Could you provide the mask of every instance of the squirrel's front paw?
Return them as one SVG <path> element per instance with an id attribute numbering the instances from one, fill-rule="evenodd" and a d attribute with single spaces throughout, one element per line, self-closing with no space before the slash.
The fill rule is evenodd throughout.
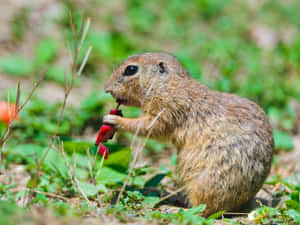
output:
<path id="1" fill-rule="evenodd" d="M 110 114 L 106 115 L 103 117 L 103 123 L 116 126 L 118 125 L 118 121 L 117 120 L 119 116 L 114 115 Z"/>

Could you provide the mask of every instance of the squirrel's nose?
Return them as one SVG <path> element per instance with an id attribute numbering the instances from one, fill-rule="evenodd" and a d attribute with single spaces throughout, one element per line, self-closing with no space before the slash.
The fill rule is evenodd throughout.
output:
<path id="1" fill-rule="evenodd" d="M 104 86 L 104 88 L 105 92 L 110 93 L 112 92 L 112 85 L 110 85 L 107 81 Z"/>

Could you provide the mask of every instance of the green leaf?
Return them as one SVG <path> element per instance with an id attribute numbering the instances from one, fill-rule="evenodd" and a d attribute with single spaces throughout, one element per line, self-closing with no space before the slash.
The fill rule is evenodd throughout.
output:
<path id="1" fill-rule="evenodd" d="M 293 209 L 289 209 L 291 210 L 286 211 L 286 215 L 287 215 L 293 219 L 296 223 L 300 223 L 300 212 L 297 211 Z"/>
<path id="2" fill-rule="evenodd" d="M 120 151 L 113 153 L 109 155 L 107 160 L 104 161 L 104 166 L 106 167 L 110 167 L 120 172 L 126 172 L 129 167 L 129 164 L 131 160 L 132 156 L 131 157 L 131 152 L 129 147 L 125 147 L 127 148 L 124 148 Z"/>
<path id="3" fill-rule="evenodd" d="M 293 190 L 294 188 L 295 190 L 297 186 L 300 182 L 300 174 L 296 173 L 296 174 L 286 177 L 281 180 L 281 182 L 287 186 L 291 189 Z"/>
<path id="4" fill-rule="evenodd" d="M 55 81 L 60 84 L 63 85 L 65 84 L 65 77 L 63 68 L 58 66 L 50 66 L 45 77 L 46 79 Z M 67 79 L 67 82 L 70 83 L 72 79 L 72 77 L 71 73 L 67 73 L 66 75 Z M 79 76 L 75 81 L 74 83 L 76 86 L 80 84 L 81 77 Z"/>
<path id="5" fill-rule="evenodd" d="M 146 143 L 146 149 L 148 149 L 155 152 L 159 152 L 163 151 L 164 147 L 165 149 L 165 144 L 162 143 L 158 141 L 152 139 L 148 139 Z"/>
<path id="6" fill-rule="evenodd" d="M 87 154 L 80 154 L 74 153 L 76 154 L 71 154 L 70 158 L 75 158 L 76 160 L 77 166 L 85 169 L 88 169 L 89 165 L 89 159 Z M 93 163 L 93 158 L 91 155 L 91 160 Z"/>
<path id="7" fill-rule="evenodd" d="M 144 205 L 149 205 L 150 207 L 154 207 L 154 204 L 158 203 L 156 202 L 159 201 L 160 198 L 155 196 L 144 196 L 143 206 Z"/>
<path id="8" fill-rule="evenodd" d="M 94 113 L 96 110 L 98 113 L 99 114 L 103 109 L 105 104 L 110 101 L 113 101 L 113 99 L 111 95 L 107 93 L 103 93 L 103 92 L 100 93 L 96 92 L 98 93 L 93 93 L 84 99 L 81 103 L 81 109 L 90 113 Z"/>
<path id="9" fill-rule="evenodd" d="M 300 203 L 296 202 L 298 201 L 291 200 L 287 200 L 285 201 L 287 208 L 291 209 L 295 209 L 296 211 L 300 212 Z"/>
<path id="10" fill-rule="evenodd" d="M 96 186 L 93 184 L 92 184 L 85 182 L 79 182 L 80 187 L 86 195 L 87 197 L 91 197 L 96 195 L 98 191 L 104 192 L 108 191 L 107 190 L 103 184 L 100 184 Z"/>
<path id="11" fill-rule="evenodd" d="M 144 187 L 156 187 L 160 184 L 162 180 L 166 175 L 166 173 L 162 173 L 158 174 L 153 177 L 145 183 Z"/>
<path id="12" fill-rule="evenodd" d="M 294 148 L 293 140 L 291 136 L 287 133 L 279 130 L 274 130 L 274 136 L 275 148 L 278 149 L 290 150 Z"/>
<path id="13" fill-rule="evenodd" d="M 201 81 L 200 80 L 202 76 L 202 71 L 199 64 L 190 57 L 190 53 L 185 50 L 182 50 L 178 52 L 177 51 L 176 56 L 177 56 L 179 60 L 182 64 L 189 72 L 193 78 L 199 81 Z"/>
<path id="14" fill-rule="evenodd" d="M 104 144 L 105 146 L 109 148 L 109 150 L 110 154 L 118 152 L 125 149 L 124 145 L 119 144 L 119 143 L 108 142 Z"/>
<path id="15" fill-rule="evenodd" d="M 17 218 L 18 214 L 25 212 L 22 208 L 19 208 L 16 204 L 9 201 L 6 201 L 0 200 L 0 212 L 1 224 L 10 225 L 16 224 L 15 223 L 14 219 L 11 218 L 14 218 L 12 217 Z"/>
<path id="16" fill-rule="evenodd" d="M 171 157 L 172 166 L 173 165 L 177 165 L 177 160 L 178 156 L 177 153 L 173 153 Z"/>
<path id="17" fill-rule="evenodd" d="M 35 51 L 35 61 L 37 65 L 42 66 L 47 63 L 51 61 L 56 55 L 58 50 L 58 46 L 56 42 L 52 40 L 48 39 L 43 39 L 45 40 L 41 40 L 37 45 Z"/>
<path id="18" fill-rule="evenodd" d="M 76 170 L 76 175 L 78 179 L 82 180 L 86 180 L 88 179 L 90 175 L 89 171 L 85 168 L 86 169 L 80 168 L 77 167 Z M 79 167 L 78 160 L 75 160 L 77 161 L 77 164 Z M 87 164 L 86 165 L 87 167 Z"/>
<path id="19" fill-rule="evenodd" d="M 101 184 L 97 184 L 97 188 L 99 192 L 106 193 L 107 191 L 107 187 L 106 189 L 105 185 Z"/>
<path id="20" fill-rule="evenodd" d="M 68 175 L 68 169 L 65 164 L 62 155 L 54 150 L 55 149 L 50 149 L 46 158 L 45 159 L 44 164 L 48 166 L 51 170 L 56 171 L 59 175 L 63 177 L 67 177 Z"/>
<path id="21" fill-rule="evenodd" d="M 75 140 L 73 141 L 66 141 L 62 144 L 64 144 L 64 151 L 69 154 L 73 154 L 73 150 L 74 151 L 77 153 L 86 154 L 86 150 L 88 149 L 92 149 L 92 148 L 94 145 L 88 142 Z"/>
<path id="22" fill-rule="evenodd" d="M 71 127 L 71 122 L 67 120 L 62 120 L 62 121 L 58 129 L 57 133 L 58 135 L 62 135 L 66 134 L 70 131 Z M 43 125 L 43 130 L 48 133 L 50 134 L 54 134 L 56 130 L 57 124 L 56 122 L 50 121 L 45 121 Z"/>
<path id="23" fill-rule="evenodd" d="M 33 63 L 26 59 L 20 56 L 10 55 L 12 56 L 7 56 L 1 59 L 0 60 L 0 67 L 2 70 L 3 71 L 9 74 L 19 76 L 25 76 L 29 75 L 33 72 L 34 68 Z"/>
<path id="24" fill-rule="evenodd" d="M 101 170 L 101 172 L 97 179 L 98 183 L 103 184 L 115 184 L 117 182 L 122 182 L 126 179 L 127 175 L 128 174 L 121 173 L 113 169 L 107 167 L 103 167 Z"/>
<path id="25" fill-rule="evenodd" d="M 226 211 L 224 210 L 222 211 L 220 211 L 213 214 L 208 217 L 208 219 L 217 219 L 223 215 Z"/>
<path id="26" fill-rule="evenodd" d="M 138 187 L 142 187 L 140 188 L 144 187 L 144 186 L 146 182 L 146 181 L 143 177 L 139 176 L 138 177 L 135 173 L 136 177 L 133 177 L 129 179 L 132 184 L 133 181 L 133 185 L 137 186 Z"/>
<path id="27" fill-rule="evenodd" d="M 132 118 L 136 118 L 140 116 L 141 114 L 141 110 L 139 108 L 133 107 L 124 107 L 123 109 L 122 107 L 122 112 L 124 116 L 125 117 Z"/>
<path id="28" fill-rule="evenodd" d="M 12 154 L 18 154 L 26 158 L 32 155 L 36 155 L 35 154 L 39 157 L 41 157 L 45 149 L 42 147 L 38 145 L 32 144 L 24 144 L 22 145 L 18 145 L 11 149 Z"/>
<path id="29" fill-rule="evenodd" d="M 51 68 L 50 66 L 48 70 L 45 78 L 49 80 L 52 80 L 57 82 L 61 84 L 63 84 L 65 83 L 65 79 L 64 72 L 62 68 L 57 66 L 52 66 Z M 67 76 L 67 81 L 70 82 L 71 80 L 71 76 L 69 73 Z"/>
<path id="30" fill-rule="evenodd" d="M 112 50 L 111 37 L 110 33 L 98 32 L 99 33 L 94 32 L 90 32 L 86 39 L 85 44 L 87 46 L 92 46 L 95 53 L 95 54 L 104 58 L 111 58 Z"/>
<path id="31" fill-rule="evenodd" d="M 89 183 L 83 182 L 79 182 L 80 186 L 80 187 L 87 196 L 88 197 L 96 195 L 97 191 L 97 187 L 94 185 Z"/>
<path id="32" fill-rule="evenodd" d="M 291 199 L 297 202 L 297 204 L 298 202 L 300 206 L 300 191 L 295 191 L 291 193 Z"/>
<path id="33" fill-rule="evenodd" d="M 190 213 L 194 215 L 198 214 L 205 210 L 206 206 L 207 205 L 202 204 L 201 205 L 191 208 L 185 211 L 185 212 Z"/>

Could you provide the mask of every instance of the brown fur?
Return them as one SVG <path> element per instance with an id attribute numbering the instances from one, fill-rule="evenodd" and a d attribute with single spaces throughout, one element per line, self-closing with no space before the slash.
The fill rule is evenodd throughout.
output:
<path id="1" fill-rule="evenodd" d="M 252 198 L 261 187 L 269 172 L 271 164 L 273 151 L 273 140 L 272 129 L 263 110 L 256 104 L 246 99 L 232 94 L 222 93 L 209 89 L 190 77 L 189 73 L 182 67 L 175 57 L 165 53 L 146 53 L 138 55 L 133 55 L 120 64 L 110 77 L 105 86 L 105 90 L 118 100 L 122 101 L 126 105 L 141 107 L 144 113 L 143 117 L 132 119 L 113 116 L 104 120 L 114 125 L 119 129 L 134 132 L 140 127 L 140 135 L 146 136 L 150 129 L 149 125 L 156 116 L 157 120 L 152 127 L 151 137 L 161 140 L 170 141 L 178 148 L 178 171 L 183 184 L 185 185 L 189 202 L 193 207 L 203 203 L 207 205 L 203 215 L 207 216 L 220 210 L 229 210 L 237 208 Z M 128 65 L 137 65 L 139 69 L 136 75 L 130 76 L 123 76 L 123 72 Z M 163 63 L 164 71 L 158 64 Z"/>

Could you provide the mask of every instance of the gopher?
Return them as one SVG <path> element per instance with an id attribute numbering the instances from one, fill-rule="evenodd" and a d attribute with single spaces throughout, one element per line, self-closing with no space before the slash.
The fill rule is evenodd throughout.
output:
<path id="1" fill-rule="evenodd" d="M 262 186 L 270 170 L 274 146 L 272 128 L 264 112 L 258 105 L 251 101 L 233 94 L 224 93 L 212 90 L 192 78 L 175 57 L 167 53 L 145 53 L 130 56 L 117 67 L 105 84 L 105 91 L 110 93 L 120 104 L 139 107 L 143 110 L 143 116 L 139 118 L 125 118 L 114 115 L 108 115 L 104 116 L 104 122 L 113 125 L 118 130 L 124 130 L 144 136 L 150 135 L 152 138 L 165 141 L 169 141 L 178 149 L 178 172 L 186 193 L 189 204 L 194 207 L 200 204 L 206 204 L 206 208 L 202 215 L 207 216 L 218 211 L 238 209 L 241 205 L 251 200 Z"/>

